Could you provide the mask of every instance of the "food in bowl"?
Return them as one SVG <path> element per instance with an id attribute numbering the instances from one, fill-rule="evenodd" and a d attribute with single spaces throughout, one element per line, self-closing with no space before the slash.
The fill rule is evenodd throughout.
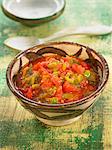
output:
<path id="1" fill-rule="evenodd" d="M 7 69 L 6 77 L 8 85 L 11 91 L 16 97 L 22 106 L 34 114 L 38 120 L 48 125 L 55 126 L 61 126 L 66 125 L 72 123 L 81 117 L 81 116 L 98 98 L 104 89 L 109 77 L 109 70 L 108 65 L 106 61 L 103 56 L 98 53 L 94 50 L 90 48 L 80 44 L 68 42 L 50 42 L 52 43 L 41 44 L 20 53 L 12 60 Z M 62 88 L 63 93 L 61 94 L 64 98 L 63 97 L 62 101 L 57 102 L 56 99 L 46 102 L 47 95 L 44 100 L 44 98 L 39 100 L 38 97 L 40 94 L 46 94 L 46 89 L 42 93 L 41 92 L 34 97 L 32 93 L 25 96 L 25 92 L 20 89 L 24 88 L 23 79 L 27 75 L 27 69 L 35 69 L 33 72 L 31 71 L 31 84 L 29 78 L 27 84 L 33 86 L 34 90 L 37 86 L 38 89 L 38 85 L 35 85 L 34 78 L 36 77 L 32 78 L 35 73 L 39 71 L 38 67 L 36 68 L 36 65 L 41 67 L 40 71 L 41 75 L 39 74 L 40 78 L 37 78 L 39 83 L 47 83 L 46 88 L 48 87 L 49 82 L 42 82 L 42 78 L 44 81 L 43 75 L 46 71 L 54 77 L 65 79 L 60 82 L 60 80 L 55 81 L 50 78 L 50 82 L 53 83 L 53 86 L 58 83 L 62 86 L 54 86 L 57 88 L 51 88 L 51 93 L 56 94 L 55 90 L 59 92 L 57 89 Z M 69 87 L 63 90 L 64 81 L 67 85 L 78 86 L 79 91 L 75 93 L 77 94 L 80 90 L 80 97 L 76 96 L 73 101 L 70 97 L 73 93 Z M 83 78 L 87 80 L 86 84 L 79 85 L 83 80 Z M 46 64 L 47 60 L 50 67 L 43 67 L 42 65 Z M 67 68 L 71 63 L 71 65 L 75 64 L 75 67 L 71 67 Z M 84 85 L 86 90 L 85 94 L 82 89 Z M 91 80 L 89 80 L 91 74 L 93 76 Z M 75 75 L 79 79 L 75 81 Z M 40 89 L 42 88 L 42 84 L 40 84 Z M 45 71 L 41 71 L 42 67 Z M 59 70 L 53 68 L 61 68 Z M 56 61 L 57 63 L 51 64 Z M 61 74 L 65 72 L 65 75 Z M 29 93 L 30 90 L 26 92 Z M 54 61 L 50 60 L 54 59 Z M 60 71 L 63 69 L 64 71 Z M 90 88 L 86 88 L 89 86 Z M 58 67 L 61 66 L 63 67 Z"/>
<path id="2" fill-rule="evenodd" d="M 67 56 L 62 56 L 58 54 L 54 54 L 52 55 L 42 56 L 42 57 L 35 59 L 37 60 L 32 61 L 21 68 L 17 74 L 14 79 L 16 87 L 22 94 L 28 98 L 38 102 L 52 104 L 60 104 L 77 101 L 82 98 L 89 95 L 97 89 L 98 83 L 99 78 L 97 73 L 95 72 L 90 64 L 81 59 L 76 57 L 77 56 L 73 56 L 65 55 Z M 53 50 L 55 48 L 49 47 Z"/>

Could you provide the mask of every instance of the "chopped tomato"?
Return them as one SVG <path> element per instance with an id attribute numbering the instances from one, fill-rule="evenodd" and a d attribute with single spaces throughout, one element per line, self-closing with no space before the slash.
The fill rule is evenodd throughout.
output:
<path id="1" fill-rule="evenodd" d="M 60 72 L 63 72 L 63 64 L 58 64 L 58 66 L 57 67 Z"/>
<path id="2" fill-rule="evenodd" d="M 96 88 L 96 87 L 91 85 L 87 85 L 87 89 L 90 91 L 94 91 Z"/>
<path id="3" fill-rule="evenodd" d="M 85 61 L 80 61 L 80 63 L 86 70 L 90 69 L 90 65 L 84 62 Z"/>
<path id="4" fill-rule="evenodd" d="M 28 88 L 27 93 L 25 93 L 26 97 L 30 99 L 31 99 L 33 95 L 33 91 L 32 88 Z"/>
<path id="5" fill-rule="evenodd" d="M 69 57 L 64 57 L 63 59 L 65 63 L 67 60 L 67 63 L 69 59 L 67 58 Z"/>
<path id="6" fill-rule="evenodd" d="M 46 74 L 50 75 L 48 69 L 47 69 L 42 66 L 41 65 L 40 71 L 42 75 L 46 75 Z"/>
<path id="7" fill-rule="evenodd" d="M 44 67 L 47 67 L 48 63 L 48 62 L 43 61 L 42 63 L 41 61 L 41 65 Z"/>
<path id="8" fill-rule="evenodd" d="M 59 86 L 57 89 L 55 96 L 56 96 L 61 102 L 63 93 L 62 86 Z"/>
<path id="9" fill-rule="evenodd" d="M 34 100 L 41 102 L 53 104 L 66 103 L 78 100 L 90 94 L 94 91 L 96 90 L 97 86 L 98 75 L 95 73 L 91 66 L 81 59 L 74 56 L 67 56 L 65 57 L 55 54 L 54 55 L 44 56 L 32 62 L 25 65 L 18 73 L 15 80 L 16 82 L 15 84 L 20 92 L 28 98 Z"/>
<path id="10" fill-rule="evenodd" d="M 62 83 L 61 79 L 59 77 L 53 76 L 51 78 L 52 83 L 56 86 L 60 86 Z"/>
<path id="11" fill-rule="evenodd" d="M 27 93 L 28 89 L 26 87 L 25 89 L 23 88 L 18 89 L 23 93 L 25 93 L 23 94 Z"/>
<path id="12" fill-rule="evenodd" d="M 83 80 L 80 84 L 81 88 L 83 88 L 87 86 L 88 84 L 88 80 Z"/>
<path id="13" fill-rule="evenodd" d="M 63 85 L 63 91 L 66 92 L 74 92 L 78 91 L 78 88 L 75 86 L 71 84 L 67 81 L 65 81 Z"/>
<path id="14" fill-rule="evenodd" d="M 41 68 L 41 64 L 39 63 L 33 65 L 33 70 L 37 71 L 39 71 L 37 70 Z"/>
<path id="15" fill-rule="evenodd" d="M 41 84 L 41 88 L 44 89 L 51 88 L 53 85 L 53 83 L 49 81 L 46 81 Z"/>
<path id="16" fill-rule="evenodd" d="M 32 62 L 32 65 L 34 65 L 42 62 L 46 59 L 43 57 L 41 57 L 36 60 Z"/>
<path id="17" fill-rule="evenodd" d="M 72 66 L 72 70 L 77 73 L 79 74 L 83 74 L 83 73 L 85 70 L 85 68 L 78 64 L 73 64 Z"/>

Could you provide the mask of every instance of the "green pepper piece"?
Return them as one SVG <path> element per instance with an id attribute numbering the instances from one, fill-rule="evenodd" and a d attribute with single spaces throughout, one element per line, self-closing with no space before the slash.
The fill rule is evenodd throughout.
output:
<path id="1" fill-rule="evenodd" d="M 74 59 L 71 58 L 69 61 L 69 63 L 71 66 L 74 62 Z"/>
<path id="2" fill-rule="evenodd" d="M 64 93 L 62 97 L 65 99 L 69 99 L 73 98 L 73 94 L 69 93 Z"/>
<path id="3" fill-rule="evenodd" d="M 70 83 L 74 83 L 74 79 L 73 74 L 69 73 L 67 73 L 65 77 L 65 80 L 69 82 Z"/>
<path id="4" fill-rule="evenodd" d="M 36 84 L 40 77 L 41 76 L 37 73 L 33 73 L 33 75 L 31 77 L 30 83 L 31 85 Z"/>
<path id="5" fill-rule="evenodd" d="M 33 85 L 35 83 L 36 75 L 32 75 L 31 77 L 30 84 Z"/>
<path id="6" fill-rule="evenodd" d="M 33 73 L 32 75 L 23 79 L 26 83 L 31 85 L 36 84 L 37 81 L 39 80 L 40 76 L 38 73 Z"/>
<path id="7" fill-rule="evenodd" d="M 78 84 L 83 80 L 83 76 L 82 75 L 78 75 L 73 73 L 67 73 L 65 77 L 65 80 L 72 84 L 78 85 L 76 84 Z"/>
<path id="8" fill-rule="evenodd" d="M 60 62 L 55 62 L 57 61 L 53 62 L 52 62 L 48 64 L 48 68 L 50 69 L 57 68 L 57 67 L 59 63 Z"/>
<path id="9" fill-rule="evenodd" d="M 48 89 L 47 92 L 49 95 L 53 96 L 56 92 L 57 88 L 55 86 L 53 87 Z"/>
<path id="10" fill-rule="evenodd" d="M 54 71 L 53 74 L 54 76 L 58 76 L 59 74 L 59 72 L 58 71 Z"/>
<path id="11" fill-rule="evenodd" d="M 70 83 L 74 83 L 74 79 L 69 77 L 70 76 L 65 76 L 65 80 L 69 82 Z"/>
<path id="12" fill-rule="evenodd" d="M 69 63 L 70 65 L 75 64 L 80 64 L 78 61 L 73 58 L 72 57 L 69 61 Z"/>
<path id="13" fill-rule="evenodd" d="M 84 75 L 85 77 L 89 78 L 91 74 L 90 70 L 85 70 Z"/>
<path id="14" fill-rule="evenodd" d="M 32 89 L 36 89 L 39 88 L 39 84 L 33 84 L 32 87 Z"/>
<path id="15" fill-rule="evenodd" d="M 83 79 L 83 75 L 79 74 L 77 77 L 78 82 L 80 83 Z"/>
<path id="16" fill-rule="evenodd" d="M 56 97 L 51 97 L 53 98 L 49 98 L 51 104 L 57 104 L 58 102 L 58 98 Z"/>
<path id="17" fill-rule="evenodd" d="M 30 64 L 26 72 L 25 76 L 28 77 L 32 75 L 33 74 L 32 65 L 33 64 Z"/>
<path id="18" fill-rule="evenodd" d="M 29 77 L 25 77 L 23 80 L 28 84 L 30 83 L 31 77 L 30 75 Z"/>
<path id="19" fill-rule="evenodd" d="M 63 71 L 65 71 L 67 67 L 67 66 L 64 62 L 62 67 Z"/>

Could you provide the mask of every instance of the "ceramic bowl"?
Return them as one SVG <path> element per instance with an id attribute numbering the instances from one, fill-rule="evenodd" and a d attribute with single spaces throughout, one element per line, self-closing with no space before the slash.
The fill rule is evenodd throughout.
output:
<path id="1" fill-rule="evenodd" d="M 80 118 L 83 113 L 93 104 L 100 95 L 104 88 L 107 82 L 109 74 L 109 70 L 108 65 L 105 59 L 99 54 L 94 50 L 82 45 L 76 43 L 66 42 L 51 42 L 53 43 L 49 43 L 36 46 L 25 51 L 19 54 L 12 60 L 7 69 L 6 77 L 7 79 L 7 83 L 11 91 L 16 97 L 23 107 L 27 109 L 35 115 L 37 119 L 46 124 L 54 126 L 60 126 L 69 124 L 75 121 Z M 37 56 L 44 53 L 48 53 L 50 52 L 48 47 L 52 47 L 56 49 L 52 52 L 57 53 L 58 53 L 62 55 L 65 53 L 60 53 L 59 49 L 63 50 L 67 54 L 71 55 L 75 54 L 78 57 L 84 60 L 90 60 L 93 64 L 94 69 L 96 69 L 100 77 L 100 79 L 98 83 L 98 87 L 96 91 L 95 91 L 90 95 L 76 101 L 63 104 L 48 104 L 36 102 L 23 96 L 19 91 L 15 88 L 13 80 L 14 75 L 18 72 L 19 69 L 27 63 L 28 63 L 30 59 L 34 60 L 36 55 Z"/>
<path id="2" fill-rule="evenodd" d="M 65 0 L 3 0 L 2 5 L 2 9 L 5 15 L 12 19 L 21 23 L 28 26 L 35 26 L 41 23 L 43 23 L 54 19 L 61 15 L 65 7 Z"/>

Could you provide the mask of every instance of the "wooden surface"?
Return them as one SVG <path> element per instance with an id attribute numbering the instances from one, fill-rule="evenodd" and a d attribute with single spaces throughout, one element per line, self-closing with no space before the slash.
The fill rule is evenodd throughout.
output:
<path id="1" fill-rule="evenodd" d="M 112 34 L 103 36 L 88 36 L 90 37 L 82 36 L 76 36 L 68 37 L 58 40 L 63 41 L 70 41 L 77 42 L 82 44 L 87 45 L 99 52 L 104 56 L 108 63 L 110 68 L 110 74 L 108 83 L 104 91 L 98 100 L 89 110 L 85 112 L 79 120 L 70 125 L 61 127 L 51 127 L 47 126 L 36 120 L 34 116 L 22 107 L 16 100 L 9 90 L 6 84 L 5 73 L 6 75 L 6 69 L 9 63 L 18 52 L 7 47 L 3 45 L 3 41 L 9 37 L 20 35 L 34 35 L 38 37 L 45 37 L 59 30 L 69 26 L 81 26 L 99 24 L 105 24 L 109 25 L 112 24 L 112 0 L 67 0 L 66 8 L 63 14 L 58 18 L 48 23 L 42 24 L 37 27 L 33 28 L 26 27 L 5 17 L 0 7 L 0 150 L 49 150 L 112 150 Z"/>

